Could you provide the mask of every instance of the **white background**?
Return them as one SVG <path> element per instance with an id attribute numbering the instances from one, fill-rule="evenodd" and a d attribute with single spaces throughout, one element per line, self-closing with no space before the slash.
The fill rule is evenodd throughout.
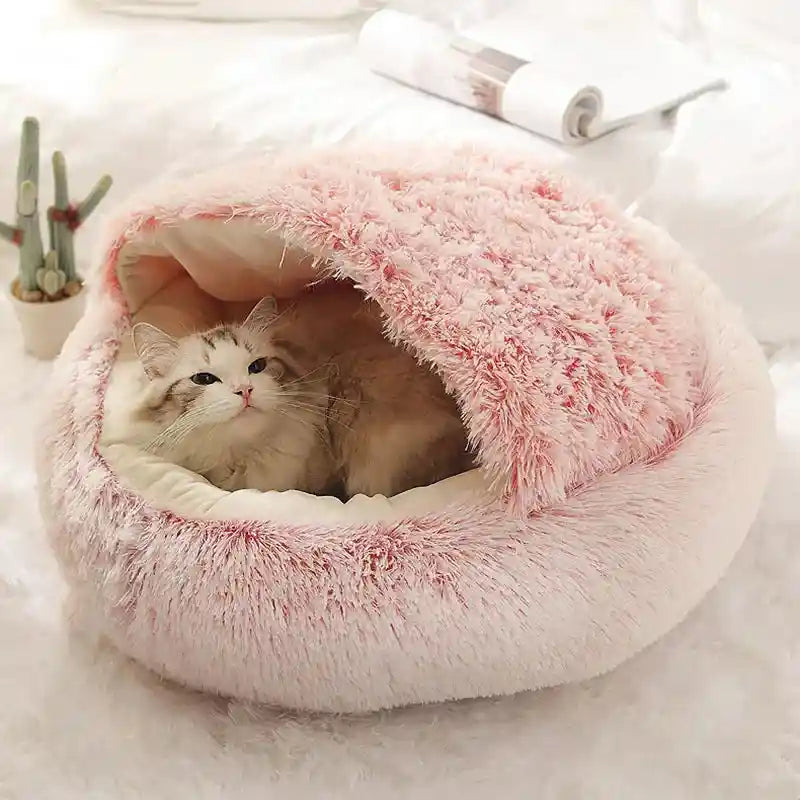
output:
<path id="1" fill-rule="evenodd" d="M 343 139 L 487 140 L 575 170 L 670 229 L 740 304 L 773 355 L 780 438 L 779 461 L 759 521 L 727 576 L 691 618 L 656 646 L 610 675 L 582 685 L 496 700 L 472 701 L 357 718 L 307 718 L 196 695 L 163 683 L 112 651 L 68 634 L 61 607 L 64 590 L 37 515 L 31 449 L 35 410 L 49 367 L 25 358 L 8 300 L 0 303 L 0 799 L 55 798 L 427 798 L 796 798 L 800 792 L 800 714 L 797 610 L 800 605 L 800 513 L 796 508 L 800 471 L 800 364 L 791 340 L 800 338 L 800 140 L 799 135 L 800 6 L 791 0 L 728 0 L 701 4 L 704 48 L 725 66 L 732 89 L 681 111 L 675 129 L 636 129 L 569 153 L 519 131 L 367 74 L 353 56 L 357 21 L 224 26 L 116 18 L 50 0 L 4 1 L 0 53 L 0 218 L 12 221 L 19 124 L 30 113 L 42 119 L 43 197 L 52 192 L 46 160 L 55 146 L 68 154 L 72 194 L 80 197 L 105 170 L 117 181 L 103 208 L 152 179 L 295 143 L 316 145 Z M 572 24 L 629 30 L 631 36 L 650 35 L 649 9 L 633 0 L 586 3 L 559 3 Z M 87 260 L 101 226 L 100 212 L 76 239 Z M 0 278 L 13 276 L 15 252 L 0 242 Z"/>

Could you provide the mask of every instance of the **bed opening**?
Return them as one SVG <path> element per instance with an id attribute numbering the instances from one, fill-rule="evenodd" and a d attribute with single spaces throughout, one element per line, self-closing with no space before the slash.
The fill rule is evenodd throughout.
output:
<path id="1" fill-rule="evenodd" d="M 304 293 L 339 292 L 346 303 L 366 299 L 351 282 L 332 277 L 335 271 L 325 253 L 312 253 L 287 243 L 279 232 L 267 230 L 262 221 L 237 219 L 187 219 L 176 225 L 143 230 L 121 248 L 116 265 L 117 275 L 134 323 L 145 322 L 176 338 L 223 323 L 240 324 L 260 299 L 271 295 L 284 304 Z M 223 490 L 199 475 L 131 444 L 123 434 L 126 402 L 137 380 L 141 380 L 141 368 L 129 334 L 124 336 L 107 388 L 101 451 L 122 480 L 153 505 L 188 517 L 212 519 L 266 519 L 286 522 L 357 523 L 439 512 L 449 504 L 490 500 L 488 481 L 479 469 L 471 469 L 431 484 L 420 486 L 389 496 L 359 494 L 345 499 L 293 490 L 263 492 L 253 489 Z"/>

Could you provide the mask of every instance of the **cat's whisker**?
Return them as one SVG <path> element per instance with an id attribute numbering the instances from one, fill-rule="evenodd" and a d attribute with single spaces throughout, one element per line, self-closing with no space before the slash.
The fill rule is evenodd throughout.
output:
<path id="1" fill-rule="evenodd" d="M 170 424 L 148 443 L 146 450 L 153 452 L 177 445 L 190 433 L 203 425 L 203 419 L 213 415 L 215 411 L 221 410 L 227 403 L 220 401 L 203 407 L 194 408 L 190 407 L 182 413 Z"/>
<path id="2" fill-rule="evenodd" d="M 345 398 L 327 393 L 321 393 L 310 391 L 306 392 L 292 392 L 291 397 L 293 402 L 298 398 L 312 398 L 315 400 L 324 400 L 326 405 L 316 404 L 312 404 L 321 409 L 327 414 L 332 401 L 353 409 L 360 408 L 360 404 L 345 399 Z"/>
<path id="3" fill-rule="evenodd" d="M 351 433 L 354 433 L 354 429 L 352 426 L 345 423 L 340 420 L 336 419 L 329 419 L 329 425 L 341 429 L 345 430 Z"/>
<path id="4" fill-rule="evenodd" d="M 299 400 L 293 397 L 283 399 L 283 403 L 287 405 L 293 405 L 297 407 L 303 407 L 322 411 L 324 413 L 326 409 L 327 405 Z"/>
<path id="5" fill-rule="evenodd" d="M 277 324 L 291 309 L 287 308 L 280 313 L 266 321 L 256 325 L 251 324 L 251 329 L 255 334 L 263 336 L 267 334 L 271 328 Z"/>
<path id="6" fill-rule="evenodd" d="M 292 388 L 294 386 L 298 384 L 307 382 L 309 378 L 320 372 L 330 372 L 332 367 L 331 364 L 326 363 L 317 366 L 306 373 L 284 384 L 284 389 Z"/>
<path id="7" fill-rule="evenodd" d="M 316 416 L 318 418 L 323 419 L 327 417 L 327 413 L 326 409 L 316 407 L 302 404 L 284 403 L 283 407 L 293 409 L 308 415 Z"/>
<path id="8" fill-rule="evenodd" d="M 310 425 L 316 438 L 324 445 L 326 449 L 330 452 L 331 446 L 329 439 L 317 425 Z M 284 408 L 278 408 L 278 412 L 292 421 L 302 423 L 306 421 L 301 418 L 291 414 Z"/>
<path id="9" fill-rule="evenodd" d="M 186 336 L 191 335 L 193 331 L 185 322 L 179 321 L 175 324 L 185 337 Z"/>
<path id="10" fill-rule="evenodd" d="M 298 393 L 300 397 L 306 395 L 325 399 L 327 401 L 335 401 L 352 408 L 358 408 L 361 404 L 346 400 L 346 399 L 340 396 L 328 394 L 319 394 L 311 392 L 306 393 Z"/>
<path id="11" fill-rule="evenodd" d="M 299 406 L 295 404 L 286 403 L 284 407 L 293 408 L 297 410 L 301 410 L 305 413 L 316 411 L 319 417 L 327 422 L 332 422 L 340 428 L 353 432 L 352 427 L 339 420 L 331 419 L 328 409 L 317 408 L 305 406 Z"/>

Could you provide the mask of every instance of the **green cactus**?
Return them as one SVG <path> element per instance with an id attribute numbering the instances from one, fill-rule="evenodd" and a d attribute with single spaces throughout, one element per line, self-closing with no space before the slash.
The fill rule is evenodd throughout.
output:
<path id="1" fill-rule="evenodd" d="M 102 176 L 83 201 L 76 206 L 70 204 L 69 199 L 66 161 L 62 151 L 56 151 L 52 158 L 55 192 L 55 201 L 53 206 L 48 209 L 48 221 L 51 229 L 52 247 L 57 252 L 59 268 L 66 274 L 68 283 L 78 280 L 76 269 L 73 238 L 74 232 L 91 214 L 111 187 L 113 181 L 109 175 Z"/>
<path id="2" fill-rule="evenodd" d="M 68 277 L 65 272 L 58 268 L 58 253 L 54 250 L 49 251 L 44 260 L 44 267 L 37 270 L 36 279 L 39 289 L 49 296 L 53 297 L 63 290 L 68 281 Z"/>
<path id="3" fill-rule="evenodd" d="M 63 153 L 56 151 L 52 158 L 55 187 L 55 204 L 47 209 L 49 249 L 45 256 L 42 241 L 38 209 L 39 191 L 39 123 L 35 118 L 29 117 L 23 121 L 17 180 L 16 226 L 0 222 L 0 237 L 16 245 L 20 252 L 19 262 L 18 289 L 20 299 L 32 301 L 55 299 L 80 291 L 80 278 L 77 273 L 74 252 L 74 232 L 88 218 L 111 187 L 111 176 L 103 175 L 81 204 L 73 205 L 69 203 L 66 164 Z"/>
<path id="4" fill-rule="evenodd" d="M 37 291 L 38 287 L 36 273 L 43 266 L 44 258 L 38 211 L 39 150 L 39 125 L 36 119 L 29 117 L 23 121 L 17 178 L 16 227 L 3 223 L 0 227 L 0 236 L 17 245 L 20 251 L 19 270 L 19 286 L 21 291 L 30 292 Z"/>

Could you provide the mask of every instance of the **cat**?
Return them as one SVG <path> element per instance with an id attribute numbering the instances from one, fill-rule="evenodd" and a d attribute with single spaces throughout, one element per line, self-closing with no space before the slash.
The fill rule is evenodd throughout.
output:
<path id="1" fill-rule="evenodd" d="M 274 298 L 267 297 L 258 302 L 242 323 L 230 322 L 178 339 L 145 322 L 133 326 L 132 342 L 147 381 L 130 426 L 135 438 L 150 451 L 199 474 L 222 489 L 298 490 L 348 499 L 359 494 L 392 496 L 412 488 L 433 483 L 474 467 L 458 407 L 436 374 L 384 337 L 381 310 L 353 288 L 321 286 L 300 295 L 279 308 Z"/>
<path id="2" fill-rule="evenodd" d="M 130 427 L 132 434 L 147 450 L 199 474 L 220 488 L 231 490 L 247 488 L 264 491 L 295 489 L 318 494 L 332 493 L 333 463 L 326 430 L 329 376 L 325 369 L 308 368 L 291 352 L 275 343 L 268 332 L 276 317 L 276 302 L 268 297 L 257 304 L 241 324 L 227 323 L 177 339 L 151 324 L 137 323 L 132 330 L 132 341 L 147 382 L 134 411 Z"/>
<path id="3" fill-rule="evenodd" d="M 392 496 L 412 488 L 433 483 L 474 467 L 474 462 L 468 451 L 467 436 L 456 401 L 446 391 L 439 376 L 431 369 L 418 363 L 408 351 L 391 343 L 384 334 L 381 310 L 354 288 L 323 284 L 293 300 L 271 324 L 268 333 L 273 346 L 295 353 L 298 358 L 317 369 L 327 369 L 330 376 L 327 427 L 335 471 L 347 498 L 358 494 Z"/>

